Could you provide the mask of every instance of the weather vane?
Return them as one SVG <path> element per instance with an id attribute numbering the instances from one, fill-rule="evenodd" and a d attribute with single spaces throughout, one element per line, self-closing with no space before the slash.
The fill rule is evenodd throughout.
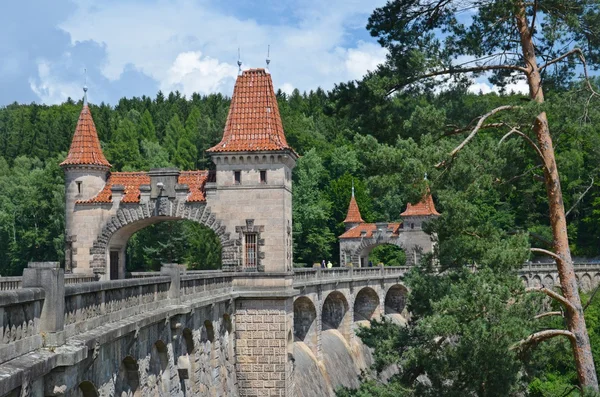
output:
<path id="1" fill-rule="evenodd" d="M 238 62 L 237 60 L 238 68 L 238 74 L 241 74 L 242 70 L 241 68 L 242 64 L 240 53 L 240 47 L 238 47 Z"/>

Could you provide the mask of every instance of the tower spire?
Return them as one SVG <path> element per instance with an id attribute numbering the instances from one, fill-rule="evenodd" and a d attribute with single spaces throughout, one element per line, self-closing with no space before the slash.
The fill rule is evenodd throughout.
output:
<path id="1" fill-rule="evenodd" d="M 352 177 L 352 196 L 354 199 L 355 195 L 354 181 Z"/>
<path id="2" fill-rule="evenodd" d="M 83 92 L 84 90 L 83 104 L 84 106 L 88 106 L 87 93 L 88 89 L 87 84 L 87 69 L 84 69 L 84 81 Z"/>
<path id="3" fill-rule="evenodd" d="M 241 75 L 242 73 L 242 67 L 241 69 L 242 64 L 240 52 L 240 47 L 238 47 L 238 62 L 237 60 L 238 68 L 238 75 Z"/>
<path id="4" fill-rule="evenodd" d="M 267 55 L 266 62 L 266 69 L 267 73 L 269 71 L 268 69 L 271 61 L 270 58 L 270 45 L 268 45 Z"/>

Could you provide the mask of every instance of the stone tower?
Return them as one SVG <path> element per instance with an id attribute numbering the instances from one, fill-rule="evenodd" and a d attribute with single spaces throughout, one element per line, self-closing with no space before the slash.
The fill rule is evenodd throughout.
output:
<path id="1" fill-rule="evenodd" d="M 98 227 L 99 219 L 92 213 L 85 211 L 75 211 L 77 201 L 85 201 L 94 197 L 104 188 L 111 165 L 103 155 L 95 126 L 87 101 L 87 88 L 83 88 L 85 92 L 83 107 L 80 114 L 67 158 L 60 164 L 65 173 L 66 213 L 65 220 L 65 270 L 70 271 L 91 271 L 91 269 L 84 267 L 77 268 L 77 261 L 79 257 L 88 259 L 91 243 L 85 244 L 93 239 L 93 233 Z"/>
<path id="2" fill-rule="evenodd" d="M 206 185 L 207 201 L 227 229 L 238 234 L 241 242 L 241 268 L 245 271 L 285 272 L 292 270 L 292 184 L 291 173 L 298 157 L 286 140 L 270 74 L 264 69 L 252 69 L 242 72 L 237 79 L 223 136 L 220 143 L 208 150 L 216 167 L 216 181 Z"/>

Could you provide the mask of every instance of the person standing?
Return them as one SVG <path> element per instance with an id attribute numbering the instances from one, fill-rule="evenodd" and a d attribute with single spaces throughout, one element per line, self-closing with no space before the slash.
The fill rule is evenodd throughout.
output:
<path id="1" fill-rule="evenodd" d="M 327 264 L 327 268 L 332 268 L 333 266 L 330 260 L 329 262 L 328 260 Z"/>

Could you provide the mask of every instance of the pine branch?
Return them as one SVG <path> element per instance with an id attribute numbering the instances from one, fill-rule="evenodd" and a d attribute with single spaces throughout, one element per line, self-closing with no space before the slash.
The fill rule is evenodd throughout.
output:
<path id="1" fill-rule="evenodd" d="M 541 253 L 552 257 L 556 260 L 562 260 L 562 258 L 553 252 L 551 252 L 551 251 L 539 248 L 530 248 L 530 251 L 536 253 Z"/>
<path id="2" fill-rule="evenodd" d="M 594 182 L 594 178 L 592 176 L 590 185 L 587 188 L 581 195 L 569 210 L 565 213 L 565 217 L 567 217 L 574 208 L 580 203 L 583 198 L 593 186 Z"/>
<path id="3" fill-rule="evenodd" d="M 543 330 L 535 333 L 517 343 L 510 348 L 513 350 L 528 346 L 528 345 L 535 344 L 539 343 L 545 340 L 559 336 L 567 336 L 570 340 L 575 341 L 575 337 L 573 333 L 569 331 L 565 330 Z"/>
<path id="4" fill-rule="evenodd" d="M 550 311 L 552 312 L 547 312 L 539 314 L 535 316 L 534 315 L 534 319 L 538 319 L 551 316 L 563 316 L 563 312 L 561 311 Z"/>
<path id="5" fill-rule="evenodd" d="M 477 133 L 482 127 L 486 119 L 494 115 L 499 112 L 506 110 L 510 110 L 520 108 L 520 106 L 504 105 L 506 106 L 501 106 L 494 109 L 483 116 L 479 120 L 475 127 L 467 137 L 455 149 L 451 151 L 450 155 L 451 159 L 454 158 L 459 151 L 462 150 L 467 143 L 474 138 Z M 446 161 L 443 161 L 434 166 L 437 168 L 439 168 L 446 164 Z"/>
<path id="6" fill-rule="evenodd" d="M 575 311 L 575 309 L 571 302 L 569 301 L 563 296 L 554 291 L 551 290 L 545 287 L 532 287 L 524 289 L 527 292 L 539 292 L 543 293 L 552 298 L 558 301 L 564 305 L 570 310 Z"/>

